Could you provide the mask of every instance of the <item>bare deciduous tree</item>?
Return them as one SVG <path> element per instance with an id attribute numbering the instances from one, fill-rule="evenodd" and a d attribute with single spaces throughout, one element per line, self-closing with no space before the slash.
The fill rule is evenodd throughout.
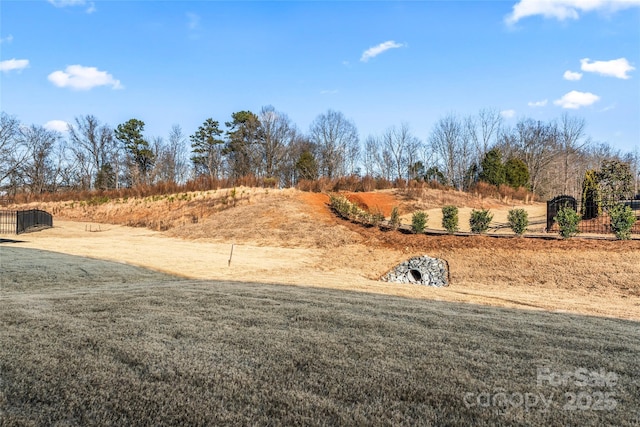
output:
<path id="1" fill-rule="evenodd" d="M 52 162 L 52 155 L 54 151 L 56 142 L 61 136 L 56 132 L 48 130 L 41 126 L 31 125 L 32 126 L 20 128 L 20 138 L 28 153 L 26 162 L 21 166 L 22 177 L 26 186 L 30 189 L 31 193 L 38 194 L 51 189 L 57 178 L 57 171 Z"/>
<path id="2" fill-rule="evenodd" d="M 75 156 L 76 164 L 80 171 L 79 173 L 83 188 L 88 189 L 94 186 L 99 172 L 103 170 L 112 160 L 116 147 L 113 131 L 108 125 L 102 124 L 94 115 L 88 115 L 75 118 L 75 125 L 70 124 L 68 127 L 69 137 L 71 143 L 71 148 Z"/>
<path id="3" fill-rule="evenodd" d="M 342 113 L 331 110 L 326 111 L 328 112 L 318 116 L 311 125 L 310 130 L 310 138 L 317 145 L 320 159 L 320 167 L 322 175 L 332 178 L 354 172 L 353 171 L 354 166 L 357 162 L 357 157 L 359 153 L 359 141 L 357 129 L 354 123 L 346 119 Z"/>
<path id="4" fill-rule="evenodd" d="M 383 134 L 381 139 L 384 150 L 391 157 L 394 167 L 394 174 L 395 178 L 402 178 L 411 179 L 411 166 L 417 161 L 420 145 L 420 141 L 411 132 L 408 123 L 404 122 L 398 127 L 391 127 Z"/>
<path id="5" fill-rule="evenodd" d="M 27 151 L 23 145 L 20 136 L 20 122 L 15 118 L 3 112 L 0 115 L 0 188 L 4 186 L 10 185 L 10 181 L 15 180 L 18 170 L 26 159 L 27 155 Z M 16 192 L 14 187 L 11 191 Z"/>
<path id="6" fill-rule="evenodd" d="M 278 176 L 281 171 L 287 152 L 289 145 L 293 143 L 297 134 L 297 130 L 286 114 L 276 111 L 273 106 L 267 106 L 262 108 L 259 117 L 261 138 L 259 144 L 262 160 L 262 165 L 261 170 L 264 177 L 274 178 Z"/>
<path id="7" fill-rule="evenodd" d="M 579 179 L 585 174 L 577 160 L 582 148 L 589 143 L 589 139 L 583 139 L 584 134 L 585 122 L 583 118 L 570 117 L 566 112 L 561 118 L 558 130 L 558 142 L 562 157 L 563 179 L 562 194 L 576 193 L 581 186 L 581 182 L 576 182 L 576 179 L 571 180 L 569 175 Z M 570 187 L 570 180 L 574 185 Z"/>
<path id="8" fill-rule="evenodd" d="M 439 161 L 441 170 L 445 177 L 447 184 L 460 188 L 462 187 L 463 176 L 459 175 L 460 168 L 459 164 L 464 133 L 463 125 L 457 116 L 449 114 L 438 121 L 434 127 L 429 138 L 429 142 Z"/>
<path id="9" fill-rule="evenodd" d="M 538 192 L 540 186 L 545 179 L 548 180 L 550 175 L 547 168 L 558 154 L 558 131 L 557 126 L 553 123 L 548 124 L 530 119 L 525 119 L 518 122 L 514 131 L 510 139 L 515 145 L 515 151 L 518 157 L 522 159 L 526 164 L 530 174 L 531 189 L 534 193 Z"/>

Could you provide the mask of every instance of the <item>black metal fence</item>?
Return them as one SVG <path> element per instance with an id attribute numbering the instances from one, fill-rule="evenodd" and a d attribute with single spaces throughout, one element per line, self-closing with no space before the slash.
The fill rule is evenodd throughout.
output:
<path id="1" fill-rule="evenodd" d="M 608 213 L 608 206 L 612 206 L 617 203 L 621 203 L 631 208 L 637 219 L 631 231 L 634 234 L 640 234 L 640 200 L 635 199 L 631 200 L 618 201 L 614 203 L 608 202 L 594 202 L 580 203 L 574 197 L 564 195 L 558 196 L 547 202 L 547 232 L 558 232 L 558 225 L 553 219 L 557 214 L 558 210 L 563 207 L 570 207 L 580 214 L 582 218 L 578 226 L 579 232 L 584 233 L 607 234 L 612 233 L 611 224 L 611 219 Z"/>
<path id="2" fill-rule="evenodd" d="M 31 231 L 35 229 L 44 228 L 53 226 L 53 220 L 52 215 L 44 211 L 35 209 L 33 210 L 10 211 L 8 210 L 0 211 L 0 234 L 19 234 Z"/>

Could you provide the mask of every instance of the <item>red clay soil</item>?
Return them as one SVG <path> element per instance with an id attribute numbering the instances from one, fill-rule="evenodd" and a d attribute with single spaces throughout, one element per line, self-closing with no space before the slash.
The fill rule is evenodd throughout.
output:
<path id="1" fill-rule="evenodd" d="M 353 203 L 370 212 L 380 211 L 385 217 L 389 217 L 394 206 L 398 206 L 399 202 L 393 195 L 388 193 L 369 192 L 360 193 L 346 193 L 345 196 Z"/>
<path id="2" fill-rule="evenodd" d="M 329 206 L 329 196 L 323 193 L 301 192 L 299 195 L 301 199 L 309 206 L 313 213 L 317 215 L 317 217 L 331 222 L 335 222 L 336 218 L 331 212 Z"/>

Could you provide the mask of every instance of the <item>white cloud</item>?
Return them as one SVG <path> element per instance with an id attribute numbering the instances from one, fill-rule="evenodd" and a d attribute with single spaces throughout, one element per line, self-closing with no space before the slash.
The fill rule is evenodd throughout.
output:
<path id="1" fill-rule="evenodd" d="M 600 99 L 600 97 L 596 95 L 589 92 L 580 92 L 574 90 L 566 94 L 561 98 L 555 101 L 554 100 L 554 104 L 566 109 L 577 109 L 581 107 L 592 105 Z"/>
<path id="2" fill-rule="evenodd" d="M 609 76 L 623 79 L 627 79 L 631 77 L 627 73 L 636 69 L 630 65 L 626 58 L 622 58 L 606 61 L 592 61 L 588 58 L 580 59 L 582 71 L 598 73 L 605 76 Z"/>
<path id="3" fill-rule="evenodd" d="M 92 1 L 87 2 L 86 0 L 48 0 L 49 3 L 56 7 L 60 8 L 64 7 L 83 6 L 87 6 L 86 13 L 90 14 L 96 11 L 95 3 Z"/>
<path id="4" fill-rule="evenodd" d="M 11 43 L 13 41 L 13 37 L 10 33 L 7 37 L 1 38 L 0 39 L 0 44 L 5 43 Z"/>
<path id="5" fill-rule="evenodd" d="M 68 131 L 68 123 L 64 121 L 60 120 L 51 120 L 44 124 L 44 128 L 48 130 L 55 131 L 62 133 L 64 133 Z"/>
<path id="6" fill-rule="evenodd" d="M 574 81 L 580 80 L 582 78 L 583 74 L 578 72 L 575 72 L 568 70 L 563 74 L 563 77 L 565 80 Z"/>
<path id="7" fill-rule="evenodd" d="M 513 6 L 513 11 L 505 17 L 505 22 L 510 25 L 517 23 L 521 19 L 532 16 L 541 15 L 546 18 L 554 18 L 561 21 L 568 19 L 578 19 L 581 13 L 597 11 L 611 13 L 620 10 L 640 6 L 640 0 L 521 0 Z"/>
<path id="8" fill-rule="evenodd" d="M 500 113 L 502 117 L 507 119 L 515 117 L 516 113 L 516 111 L 512 109 L 507 109 L 509 110 L 504 110 L 500 112 Z"/>
<path id="9" fill-rule="evenodd" d="M 325 95 L 330 95 L 339 93 L 340 92 L 336 89 L 332 89 L 334 90 L 322 90 L 321 89 L 320 94 Z"/>
<path id="10" fill-rule="evenodd" d="M 387 41 L 380 44 L 376 46 L 371 47 L 365 51 L 363 53 L 360 59 L 361 62 L 366 62 L 370 59 L 375 57 L 384 52 L 390 49 L 399 48 L 406 46 L 400 43 L 396 43 L 395 41 L 391 40 L 392 41 Z"/>
<path id="11" fill-rule="evenodd" d="M 528 102 L 528 106 L 533 107 L 543 107 L 547 105 L 548 101 L 547 99 L 543 99 L 545 100 Z"/>
<path id="12" fill-rule="evenodd" d="M 122 89 L 123 87 L 119 80 L 114 79 L 112 75 L 105 71 L 101 71 L 94 67 L 86 67 L 79 65 L 70 65 L 63 71 L 56 71 L 48 75 L 48 79 L 55 85 L 59 87 L 67 87 L 79 90 L 88 90 L 98 86 L 110 86 L 114 89 Z"/>
<path id="13" fill-rule="evenodd" d="M 48 0 L 49 3 L 56 7 L 60 7 L 75 6 L 84 5 L 86 2 L 86 0 Z"/>
<path id="14" fill-rule="evenodd" d="M 14 59 L 16 58 L 8 60 L 0 61 L 0 71 L 7 72 L 15 70 L 21 70 L 29 66 L 29 60 L 25 59 Z"/>

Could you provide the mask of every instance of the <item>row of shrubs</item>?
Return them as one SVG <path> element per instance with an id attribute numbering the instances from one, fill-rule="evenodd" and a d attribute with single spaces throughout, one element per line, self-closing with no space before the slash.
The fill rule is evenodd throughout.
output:
<path id="1" fill-rule="evenodd" d="M 379 226 L 385 219 L 381 212 L 369 212 L 348 200 L 344 195 L 330 195 L 330 206 L 340 217 L 369 226 Z M 612 229 L 618 239 L 623 240 L 629 239 L 636 220 L 634 212 L 627 206 L 619 204 L 609 210 Z M 579 232 L 578 225 L 582 217 L 570 207 L 560 208 L 554 220 L 558 223 L 561 237 L 568 238 L 575 236 Z M 469 224 L 472 233 L 479 234 L 486 233 L 493 218 L 493 214 L 486 209 L 477 210 L 473 209 L 471 213 Z M 507 219 L 509 228 L 518 236 L 522 236 L 527 230 L 529 223 L 527 210 L 519 208 L 510 210 Z M 451 205 L 442 207 L 442 226 L 448 233 L 453 234 L 459 230 L 458 207 Z M 411 228 L 414 233 L 419 234 L 425 231 L 428 221 L 428 214 L 423 211 L 415 211 L 412 216 Z M 394 206 L 387 224 L 393 229 L 397 229 L 401 226 L 398 208 Z"/>
<path id="2" fill-rule="evenodd" d="M 486 209 L 477 210 L 473 209 L 471 213 L 469 224 L 472 233 L 479 234 L 486 233 L 494 216 Z M 529 224 L 528 219 L 528 213 L 523 209 L 511 209 L 508 214 L 508 224 L 511 229 L 516 235 L 521 236 L 526 231 Z M 442 227 L 450 234 L 457 232 L 459 229 L 458 207 L 451 205 L 447 205 L 442 208 Z M 428 215 L 425 211 L 416 211 L 412 217 L 412 231 L 415 233 L 423 233 L 426 227 Z M 393 228 L 397 228 L 399 224 L 397 209 L 395 207 L 391 214 L 390 224 Z"/>
<path id="3" fill-rule="evenodd" d="M 381 212 L 369 212 L 361 208 L 356 204 L 348 200 L 345 196 L 337 194 L 332 194 L 330 197 L 330 205 L 334 212 L 342 218 L 345 219 L 360 223 L 367 226 L 377 226 L 386 219 Z"/>
<path id="4" fill-rule="evenodd" d="M 378 226 L 386 219 L 381 212 L 368 212 L 349 200 L 345 196 L 333 193 L 330 197 L 330 206 L 335 213 L 342 218 L 369 226 Z M 470 219 L 470 228 L 473 233 L 481 234 L 487 231 L 494 216 L 487 209 L 473 210 Z M 521 235 L 526 231 L 528 224 L 528 213 L 523 209 L 512 209 L 508 216 L 509 225 L 516 235 Z M 443 215 L 442 226 L 449 233 L 457 233 L 459 220 L 457 206 L 449 205 L 442 208 Z M 428 214 L 423 211 L 418 211 L 413 214 L 411 227 L 413 232 L 417 234 L 425 231 L 428 220 Z M 387 224 L 391 229 L 397 229 L 401 226 L 398 208 L 394 206 Z"/>

